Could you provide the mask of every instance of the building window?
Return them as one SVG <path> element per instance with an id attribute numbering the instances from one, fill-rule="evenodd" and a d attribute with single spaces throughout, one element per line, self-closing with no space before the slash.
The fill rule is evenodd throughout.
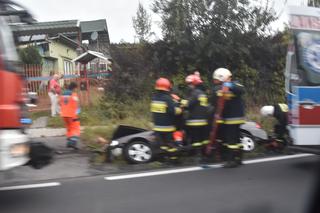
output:
<path id="1" fill-rule="evenodd" d="M 107 71 L 107 64 L 103 63 L 102 63 L 100 64 L 99 65 L 99 66 L 100 69 L 98 70 L 103 71 Z"/>
<path id="2" fill-rule="evenodd" d="M 71 61 L 65 60 L 64 61 L 64 74 L 67 75 L 73 74 L 73 65 Z"/>

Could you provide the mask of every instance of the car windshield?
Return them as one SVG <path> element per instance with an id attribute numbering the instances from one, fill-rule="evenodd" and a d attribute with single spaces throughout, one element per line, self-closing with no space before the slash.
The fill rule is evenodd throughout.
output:
<path id="1" fill-rule="evenodd" d="M 296 34 L 297 49 L 298 57 L 298 67 L 300 67 L 303 71 L 302 75 L 306 85 L 320 85 L 320 32 L 312 31 L 297 31 Z"/>

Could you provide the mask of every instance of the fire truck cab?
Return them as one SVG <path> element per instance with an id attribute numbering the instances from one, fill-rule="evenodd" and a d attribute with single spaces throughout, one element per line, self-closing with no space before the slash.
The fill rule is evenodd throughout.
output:
<path id="1" fill-rule="evenodd" d="M 40 146 L 45 147 L 42 143 L 31 143 L 27 134 L 25 134 L 24 127 L 25 117 L 27 94 L 24 78 L 19 62 L 18 56 L 14 42 L 14 38 L 8 25 L 7 18 L 18 17 L 23 22 L 33 20 L 31 15 L 25 9 L 19 10 L 13 9 L 12 6 L 21 7 L 15 3 L 8 0 L 0 0 L 0 171 L 11 169 L 28 163 L 35 168 L 40 168 L 40 162 L 41 166 L 45 164 L 43 158 L 39 157 L 39 154 L 43 155 L 43 152 L 38 151 Z M 48 162 L 47 157 L 45 162 Z"/>

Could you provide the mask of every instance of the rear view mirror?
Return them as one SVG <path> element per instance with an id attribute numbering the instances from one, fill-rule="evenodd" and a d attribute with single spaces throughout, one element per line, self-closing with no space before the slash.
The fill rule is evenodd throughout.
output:
<path id="1" fill-rule="evenodd" d="M 26 105 L 30 107 L 33 107 L 37 105 L 38 101 L 38 97 L 37 93 L 33 92 L 28 92 L 28 100 L 29 100 L 27 104 Z"/>

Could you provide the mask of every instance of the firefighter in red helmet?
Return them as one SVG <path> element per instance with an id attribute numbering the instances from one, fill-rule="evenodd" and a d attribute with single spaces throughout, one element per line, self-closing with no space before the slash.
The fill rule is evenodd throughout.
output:
<path id="1" fill-rule="evenodd" d="M 196 73 L 190 75 L 186 77 L 185 81 L 188 85 L 189 91 L 189 98 L 184 102 L 184 107 L 187 112 L 186 123 L 186 130 L 187 134 L 188 142 L 192 144 L 192 147 L 203 147 L 209 143 L 208 138 L 208 108 L 208 100 L 207 96 L 203 90 L 202 81 L 199 72 L 194 72 Z"/>
<path id="2" fill-rule="evenodd" d="M 153 129 L 155 133 L 157 141 L 159 144 L 161 149 L 169 153 L 176 153 L 178 150 L 175 145 L 173 141 L 173 133 L 176 129 L 175 124 L 175 116 L 182 113 L 182 109 L 176 106 L 171 96 L 170 92 L 171 88 L 171 84 L 169 80 L 165 78 L 160 78 L 156 81 L 155 88 L 155 93 L 152 98 L 151 106 L 150 107 L 153 117 L 154 128 Z M 176 159 L 176 155 L 174 154 L 169 155 L 171 159 Z"/>

